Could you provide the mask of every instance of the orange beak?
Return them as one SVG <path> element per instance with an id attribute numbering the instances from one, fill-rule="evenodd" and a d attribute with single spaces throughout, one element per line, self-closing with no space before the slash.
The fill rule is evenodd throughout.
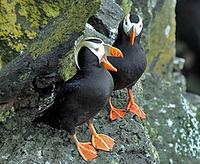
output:
<path id="1" fill-rule="evenodd" d="M 130 43 L 132 47 L 133 45 L 135 40 L 135 36 L 136 36 L 135 32 L 131 32 L 130 35 Z"/>
<path id="2" fill-rule="evenodd" d="M 102 63 L 101 63 L 103 67 L 110 71 L 112 71 L 117 72 L 117 68 L 114 67 L 107 59 L 106 55 L 104 55 L 104 57 L 102 59 Z M 113 47 L 110 47 L 109 50 L 111 56 L 114 57 L 121 57 L 122 58 L 123 57 L 123 53 L 117 48 Z"/>
<path id="3" fill-rule="evenodd" d="M 110 51 L 110 55 L 114 57 L 118 57 L 123 58 L 123 52 L 122 54 L 121 50 L 117 49 L 119 48 L 112 47 L 108 50 Z"/>
<path id="4" fill-rule="evenodd" d="M 106 56 L 104 56 L 102 60 L 102 63 L 101 63 L 103 67 L 110 71 L 117 72 L 117 69 L 108 61 Z"/>

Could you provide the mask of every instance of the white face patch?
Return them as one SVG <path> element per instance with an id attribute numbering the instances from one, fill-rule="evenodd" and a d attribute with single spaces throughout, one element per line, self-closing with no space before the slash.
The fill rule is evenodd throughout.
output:
<path id="1" fill-rule="evenodd" d="M 80 69 L 78 62 L 78 54 L 80 50 L 82 47 L 86 47 L 90 49 L 93 53 L 95 55 L 96 55 L 99 61 L 99 63 L 100 63 L 105 53 L 104 43 L 101 39 L 94 37 L 88 37 L 83 39 L 83 37 L 80 37 L 75 43 L 74 51 L 75 59 L 76 66 Z M 96 43 L 91 41 L 89 41 L 93 39 L 98 40 L 102 43 Z"/>
<path id="2" fill-rule="evenodd" d="M 125 16 L 123 23 L 123 29 L 127 36 L 131 35 L 130 34 L 130 32 L 135 32 L 136 34 L 137 37 L 141 32 L 143 28 L 143 23 L 141 18 L 138 14 L 139 20 L 139 22 L 137 23 L 132 23 L 130 20 L 130 14 L 129 14 Z"/>

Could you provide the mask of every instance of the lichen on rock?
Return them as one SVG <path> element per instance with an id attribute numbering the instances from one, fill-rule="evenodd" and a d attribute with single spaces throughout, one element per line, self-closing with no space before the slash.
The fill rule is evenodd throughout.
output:
<path id="1" fill-rule="evenodd" d="M 94 122 L 98 132 L 102 132 L 116 139 L 116 144 L 112 152 L 106 152 L 98 151 L 99 157 L 91 163 L 137 163 L 177 163 L 182 162 L 187 164 L 190 162 L 197 163 L 199 159 L 199 143 L 200 98 L 186 94 L 184 77 L 181 76 L 180 71 L 184 62 L 177 64 L 176 71 L 177 74 L 172 73 L 173 63 L 180 60 L 174 60 L 174 28 L 175 30 L 174 13 L 175 1 L 153 0 L 146 0 L 142 1 L 132 0 L 119 0 L 115 1 L 103 0 L 99 9 L 100 0 L 86 1 L 82 1 L 78 0 L 74 1 L 56 1 L 52 2 L 31 0 L 8 1 L 2 0 L 3 4 L 8 6 L 3 6 L 9 14 L 8 17 L 14 14 L 14 25 L 19 24 L 21 33 L 14 41 L 16 48 L 20 51 L 24 43 L 28 44 L 27 45 L 25 52 L 20 54 L 17 58 L 7 65 L 9 71 L 5 69 L 0 73 L 1 87 L 0 97 L 6 91 L 2 89 L 7 88 L 11 98 L 16 97 L 19 103 L 14 106 L 25 108 L 16 112 L 15 116 L 6 120 L 4 119 L 8 112 L 0 113 L 0 120 L 4 121 L 0 126 L 0 161 L 4 163 L 17 163 L 18 161 L 26 163 L 84 163 L 66 132 L 53 129 L 45 125 L 34 126 L 31 122 L 34 118 L 39 109 L 46 108 L 49 104 L 53 102 L 55 85 L 60 75 L 66 80 L 73 76 L 76 70 L 74 62 L 73 49 L 74 42 L 80 35 L 101 37 L 106 43 L 112 44 L 117 34 L 117 27 L 123 16 L 130 11 L 139 13 L 144 20 L 144 33 L 142 39 L 142 43 L 147 54 L 149 65 L 147 71 L 151 71 L 151 73 L 147 72 L 135 86 L 135 100 L 145 111 L 147 115 L 147 120 L 142 121 L 128 112 L 124 119 L 113 122 L 109 121 L 107 108 L 105 108 L 95 117 Z M 113 92 L 113 103 L 119 107 L 126 107 L 127 94 L 126 90 Z M 90 138 L 89 132 L 85 125 L 83 125 L 77 128 L 78 136 L 81 141 L 88 141 Z M 5 63 L 5 56 L 1 48 L 0 65 L 1 68 L 1 59 Z M 12 59 L 12 54 L 6 53 L 9 58 L 6 62 Z M 163 72 L 167 72 L 170 76 L 160 76 Z M 8 48 L 7 43 L 3 42 L 2 46 Z M 92 14 L 93 16 L 89 20 L 87 24 L 85 23 Z M 29 20 L 29 12 L 33 12 Z M 13 84 L 8 79 L 14 79 Z M 16 91 L 16 96 L 11 94 Z M 94 14 L 99 7 L 98 13 Z M 20 39 L 26 38 L 25 42 Z M 20 68 L 17 72 L 15 68 Z M 3 77 L 8 77 L 2 81 Z"/>
<path id="2" fill-rule="evenodd" d="M 70 8 L 61 16 L 59 17 L 50 29 L 49 28 L 44 32 L 45 34 L 40 36 L 39 38 L 40 38 L 38 42 L 34 42 L 34 43 L 30 45 L 29 52 L 32 56 L 37 56 L 41 54 L 45 54 L 50 51 L 50 50 L 69 38 L 71 33 L 81 33 L 84 29 L 86 21 L 88 17 L 92 12 L 96 10 L 100 3 L 99 1 L 93 1 L 86 5 L 86 1 L 76 1 L 78 2 L 73 2 L 70 4 Z M 49 31 L 52 34 L 48 35 Z M 93 10 L 89 10 L 91 9 L 91 6 Z"/>
<path id="3" fill-rule="evenodd" d="M 82 6 L 86 6 L 87 1 L 68 1 L 66 0 L 62 1 L 58 0 L 54 1 L 47 1 L 25 0 L 21 0 L 13 1 L 1 0 L 0 20 L 1 26 L 0 31 L 1 43 L 0 47 L 1 49 L 2 61 L 6 63 L 18 55 L 21 50 L 30 49 L 26 45 L 34 43 L 34 39 L 39 36 L 38 32 L 45 27 L 56 17 L 60 16 L 60 13 L 64 14 L 63 19 L 68 21 L 65 22 L 66 26 L 67 27 L 63 29 L 60 25 L 60 31 L 58 30 L 56 34 L 52 36 L 53 39 L 57 35 L 59 37 L 53 43 L 51 39 L 48 43 L 56 44 L 58 40 L 64 38 L 60 35 L 64 35 L 64 31 L 68 31 L 65 29 L 69 29 L 68 33 L 69 32 L 79 32 L 83 29 L 81 27 L 87 13 L 93 11 L 99 5 L 100 1 L 91 1 L 87 6 L 94 9 L 88 11 L 88 8 Z M 66 13 L 67 9 L 69 11 L 67 15 Z M 75 10 L 79 11 L 80 13 L 76 12 Z"/>
<path id="4" fill-rule="evenodd" d="M 5 120 L 12 117 L 13 115 L 14 117 L 15 112 L 14 111 L 14 107 L 12 107 L 9 111 L 3 112 L 0 113 L 0 123 L 3 122 L 7 121 Z"/>
<path id="5" fill-rule="evenodd" d="M 59 70 L 61 77 L 66 80 L 72 77 L 76 72 L 76 68 L 74 58 L 73 50 L 72 50 L 68 52 L 66 56 L 61 59 L 60 60 L 60 64 L 61 68 Z"/>
<path id="6" fill-rule="evenodd" d="M 172 1 L 165 1 L 162 7 L 156 14 L 153 21 L 149 27 L 149 34 L 147 38 L 147 42 L 149 43 L 146 48 L 147 49 L 148 57 L 149 64 L 152 63 L 155 57 L 158 56 L 159 60 L 156 64 L 155 66 L 155 70 L 156 72 L 162 74 L 167 72 L 165 71 L 171 71 L 169 65 L 174 57 L 175 55 L 175 11 L 173 11 L 175 8 L 175 1 L 171 0 Z M 165 21 L 162 20 L 165 19 Z M 168 12 L 171 11 L 173 12 Z"/>
<path id="7" fill-rule="evenodd" d="M 2 63 L 3 65 L 2 61 L 1 57 L 2 58 L 0 55 L 0 71 L 3 66 Z"/>
<path id="8" fill-rule="evenodd" d="M 159 155 L 161 163 L 184 163 L 182 164 L 194 163 L 198 161 L 200 157 L 200 143 L 199 133 L 200 131 L 200 125 L 196 117 L 197 116 L 198 108 L 191 103 L 188 99 L 189 95 L 185 92 L 184 87 L 172 80 L 167 80 L 160 77 L 154 73 L 150 74 L 146 74 L 146 80 L 142 81 L 145 92 L 143 94 L 143 98 L 141 99 L 141 103 L 147 114 L 148 120 L 146 123 L 153 145 L 157 148 Z M 200 97 L 198 97 L 199 102 L 200 101 Z"/>
<path id="9" fill-rule="evenodd" d="M 125 14 L 127 14 L 131 12 L 131 10 L 133 3 L 131 0 L 122 0 L 121 2 L 121 6 Z"/>

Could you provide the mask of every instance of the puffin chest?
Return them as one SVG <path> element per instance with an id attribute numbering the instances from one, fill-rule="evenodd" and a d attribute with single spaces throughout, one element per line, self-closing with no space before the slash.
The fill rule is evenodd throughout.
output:
<path id="1" fill-rule="evenodd" d="M 99 106 L 104 106 L 107 102 L 107 101 L 111 94 L 113 89 L 113 82 L 112 78 L 108 72 L 106 73 L 108 74 L 103 73 L 99 74 L 95 74 L 95 75 L 89 78 L 91 80 L 87 80 L 83 82 L 84 87 L 82 87 L 81 94 L 83 98 L 84 102 L 87 102 L 94 105 L 96 104 Z"/>
<path id="2" fill-rule="evenodd" d="M 144 53 L 139 49 L 135 47 L 136 48 L 125 50 L 124 51 L 127 55 L 125 56 L 124 61 L 121 65 L 121 69 L 120 72 L 122 76 L 124 81 L 126 81 L 127 84 L 135 83 L 141 76 L 143 73 L 146 67 L 146 59 Z"/>

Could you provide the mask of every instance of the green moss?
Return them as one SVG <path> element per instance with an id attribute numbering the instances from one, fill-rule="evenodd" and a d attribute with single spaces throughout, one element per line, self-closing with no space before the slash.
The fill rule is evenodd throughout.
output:
<path id="1" fill-rule="evenodd" d="M 1 26 L 0 31 L 0 38 L 7 42 L 8 46 L 13 49 L 17 48 L 18 52 L 20 47 L 21 48 L 23 47 L 21 46 L 16 45 L 16 44 L 23 35 L 22 28 L 21 30 L 21 25 L 17 24 L 17 17 L 15 11 L 15 9 L 16 1 L 10 1 L 10 3 L 7 2 L 7 0 L 1 0 L 1 5 L 0 3 L 1 8 L 0 13 L 0 22 Z"/>
<path id="2" fill-rule="evenodd" d="M 121 6 L 125 14 L 125 15 L 131 12 L 132 4 L 133 4 L 131 0 L 122 0 L 121 4 L 122 2 Z"/>
<path id="3" fill-rule="evenodd" d="M 89 4 L 86 0 L 84 1 L 74 1 L 67 5 L 70 5 L 69 10 L 68 10 L 59 18 L 57 18 L 56 22 L 52 25 L 52 29 L 49 29 L 45 31 L 49 35 L 44 34 L 39 40 L 39 42 L 31 44 L 29 52 L 35 57 L 41 54 L 45 54 L 51 50 L 53 48 L 57 46 L 62 42 L 68 40 L 72 33 L 79 33 L 83 31 L 85 27 L 85 23 L 87 22 L 88 17 L 96 11 L 100 4 L 100 0 L 95 1 L 91 1 Z"/>
<path id="4" fill-rule="evenodd" d="M 29 39 L 34 39 L 35 38 L 37 33 L 33 31 L 25 30 L 25 33 Z"/>
<path id="5" fill-rule="evenodd" d="M 175 8 L 175 3 L 173 4 L 169 1 L 165 1 L 165 2 L 162 8 L 156 15 L 152 25 L 150 26 L 150 30 L 147 39 L 148 44 L 149 42 L 148 49 L 148 56 L 147 54 L 148 60 L 149 65 L 157 55 L 160 55 L 159 61 L 156 65 L 155 67 L 155 71 L 162 74 L 168 65 L 166 64 L 169 63 L 174 56 L 175 54 L 175 12 L 173 11 Z"/>
<path id="6" fill-rule="evenodd" d="M 3 58 L 2 60 L 7 62 L 13 58 L 12 55 L 18 55 L 17 51 L 18 52 L 26 48 L 26 44 L 31 44 L 30 53 L 34 52 L 33 53 L 33 57 L 44 52 L 48 52 L 50 48 L 57 46 L 61 42 L 68 39 L 70 34 L 74 32 L 81 32 L 83 29 L 86 21 L 90 14 L 94 12 L 100 4 L 100 0 L 94 0 L 89 3 L 85 0 L 84 1 L 76 0 L 67 0 L 59 1 L 61 0 L 50 1 L 24 0 L 9 1 L 7 0 L 1 0 L 0 21 L 2 25 L 0 28 L 0 36 L 3 42 L 3 46 L 1 43 L 0 48 L 5 49 L 0 52 L 3 53 Z M 34 44 L 34 38 L 38 37 L 38 32 L 40 27 L 44 28 L 52 18 L 59 16 L 62 11 L 62 15 L 58 19 L 56 17 L 55 24 L 54 29 L 50 29 L 46 35 L 39 38 L 39 39 L 43 40 L 39 43 Z"/>
<path id="7" fill-rule="evenodd" d="M 15 113 L 14 111 L 14 107 L 12 107 L 9 111 L 3 112 L 0 113 L 0 122 L 4 122 L 8 117 L 12 117 Z"/>
<path id="8" fill-rule="evenodd" d="M 76 71 L 74 59 L 74 54 L 72 49 L 71 51 L 70 51 L 61 59 L 60 60 L 60 64 L 61 68 L 60 66 L 61 69 L 59 70 L 60 72 L 60 76 L 61 74 L 62 78 L 66 80 L 70 78 L 74 75 Z"/>
<path id="9" fill-rule="evenodd" d="M 0 55 L 0 71 L 3 66 L 2 57 Z"/>
<path id="10" fill-rule="evenodd" d="M 30 23 L 30 27 L 33 28 L 38 29 L 40 25 L 40 21 L 42 20 L 41 13 L 38 7 L 38 5 L 35 0 L 19 0 L 17 4 L 21 7 L 20 8 L 18 12 L 20 16 L 21 16 L 25 17 L 27 22 Z"/>
<path id="11" fill-rule="evenodd" d="M 24 81 L 28 79 L 30 74 L 30 72 L 26 72 L 25 74 L 20 75 L 19 79 Z"/>
<path id="12" fill-rule="evenodd" d="M 41 5 L 43 10 L 45 13 L 47 17 L 57 17 L 59 15 L 60 11 L 60 6 L 59 8 L 58 3 L 52 4 L 54 3 L 49 3 L 48 1 L 48 3 L 44 1 L 42 1 L 42 5 Z"/>
<path id="13" fill-rule="evenodd" d="M 6 49 L 5 51 L 1 51 L 2 54 L 3 52 L 3 61 L 7 61 L 11 59 L 11 54 L 14 55 L 18 55 L 17 51 L 18 52 L 26 48 L 26 44 L 30 43 L 36 36 L 38 31 L 40 27 L 44 27 L 51 19 L 57 17 L 60 13 L 60 11 L 62 11 L 66 9 L 66 4 L 71 4 L 70 1 L 66 0 L 63 1 L 57 0 L 50 2 L 41 1 L 33 0 L 14 0 L 16 1 L 1 0 L 0 3 L 1 8 L 0 13 L 0 25 L 1 23 L 0 32 L 0 36 L 4 44 L 3 46 L 1 43 L 0 48 L 3 49 L 7 48 Z M 7 53 L 9 50 L 10 54 L 8 58 Z"/>
<path id="14" fill-rule="evenodd" d="M 15 49 L 16 52 L 19 52 L 25 48 L 26 46 L 25 44 L 15 41 L 16 42 L 12 42 L 9 38 L 10 42 L 8 42 L 8 46 L 11 47 L 13 48 L 11 49 Z"/>

